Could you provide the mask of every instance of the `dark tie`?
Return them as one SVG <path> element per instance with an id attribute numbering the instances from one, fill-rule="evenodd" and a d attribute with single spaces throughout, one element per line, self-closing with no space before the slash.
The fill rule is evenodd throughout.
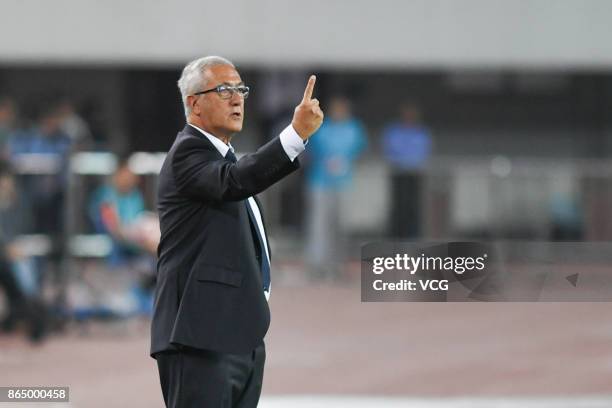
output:
<path id="1" fill-rule="evenodd" d="M 251 225 L 252 230 L 255 231 L 255 238 L 259 244 L 261 273 L 262 273 L 263 288 L 265 291 L 269 291 L 270 283 L 270 264 L 265 250 L 264 239 L 258 226 L 257 221 L 250 204 L 249 204 L 248 199 L 244 201 Z M 225 157 L 226 160 L 236 163 L 237 159 L 232 150 L 228 150 Z"/>
<path id="2" fill-rule="evenodd" d="M 225 156 L 225 159 L 231 161 L 232 163 L 236 163 L 237 161 L 237 159 L 235 155 L 232 150 L 228 150 Z"/>

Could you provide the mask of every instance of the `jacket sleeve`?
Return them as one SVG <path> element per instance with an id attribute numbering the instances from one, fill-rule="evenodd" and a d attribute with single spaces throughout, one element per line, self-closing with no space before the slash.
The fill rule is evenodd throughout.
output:
<path id="1" fill-rule="evenodd" d="M 253 153 L 245 155 L 235 164 L 219 157 L 218 152 L 212 149 L 197 138 L 187 138 L 178 145 L 174 153 L 172 163 L 172 170 L 177 189 L 182 194 L 194 199 L 220 201 L 235 201 L 242 200 L 259 193 L 299 168 L 299 162 L 297 158 L 292 162 L 286 154 L 278 136 Z"/>

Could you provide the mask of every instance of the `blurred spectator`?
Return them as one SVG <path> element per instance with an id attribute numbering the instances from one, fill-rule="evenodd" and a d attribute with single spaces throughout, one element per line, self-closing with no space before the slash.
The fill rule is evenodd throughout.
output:
<path id="1" fill-rule="evenodd" d="M 579 241 L 583 239 L 583 210 L 577 198 L 569 192 L 554 192 L 551 198 L 551 239 L 554 241 Z"/>
<path id="2" fill-rule="evenodd" d="M 155 275 L 155 257 L 160 237 L 158 219 L 154 214 L 146 212 L 143 197 L 139 189 L 139 176 L 131 171 L 127 159 L 121 159 L 115 172 L 111 178 L 110 182 L 94 191 L 90 205 L 89 212 L 97 233 L 109 234 L 113 242 L 112 249 L 109 258 L 109 266 L 116 268 L 126 267 L 136 272 L 139 282 L 134 288 L 135 293 L 139 298 L 141 308 L 147 308 L 147 297 L 153 287 Z"/>
<path id="3" fill-rule="evenodd" d="M 121 159 L 115 172 L 112 177 L 110 182 L 101 187 L 94 192 L 90 207 L 90 214 L 97 232 L 109 234 L 113 239 L 115 244 L 113 263 L 121 263 L 132 256 L 144 253 L 156 254 L 159 237 L 155 236 L 155 225 L 151 231 L 149 212 L 148 214 L 145 209 L 144 200 L 139 188 L 140 177 L 132 172 L 127 159 Z"/>
<path id="4" fill-rule="evenodd" d="M 392 178 L 391 209 L 389 230 L 393 238 L 416 238 L 420 233 L 419 227 L 421 214 L 421 193 L 423 174 L 423 169 L 431 155 L 432 145 L 431 137 L 428 129 L 421 124 L 421 114 L 419 108 L 411 103 L 405 103 L 400 106 L 400 116 L 399 120 L 388 125 L 383 132 L 383 151 L 386 158 L 393 167 L 392 172 Z"/>
<path id="5" fill-rule="evenodd" d="M 92 149 L 93 140 L 91 131 L 87 122 L 79 115 L 73 102 L 69 99 L 65 99 L 60 102 L 57 107 L 58 113 L 61 119 L 60 127 L 62 132 L 70 138 L 74 150 L 80 151 Z"/>
<path id="6" fill-rule="evenodd" d="M 59 235 L 63 234 L 64 220 L 64 199 L 67 191 L 69 157 L 71 142 L 68 136 L 62 132 L 60 125 L 62 117 L 56 107 L 51 106 L 43 109 L 36 125 L 32 129 L 18 131 L 12 134 L 9 140 L 9 156 L 21 172 L 31 176 L 22 178 L 28 200 L 33 203 L 34 221 L 34 231 L 40 233 Z M 28 156 L 34 154 L 37 156 Z"/>
<path id="7" fill-rule="evenodd" d="M 13 100 L 8 97 L 0 95 L 0 160 L 5 160 L 8 156 L 8 151 L 7 146 L 9 135 L 11 134 L 15 117 L 15 108 Z"/>
<path id="8" fill-rule="evenodd" d="M 342 249 L 338 244 L 339 238 L 340 195 L 351 182 L 354 162 L 365 148 L 367 144 L 367 137 L 363 126 L 360 121 L 352 117 L 349 101 L 343 97 L 336 97 L 331 100 L 329 107 L 329 116 L 318 131 L 310 138 L 307 149 L 309 164 L 307 177 L 308 199 L 308 220 L 307 229 L 306 262 L 316 276 L 337 278 L 339 274 L 338 266 L 342 261 Z"/>
<path id="9" fill-rule="evenodd" d="M 47 329 L 47 311 L 41 299 L 40 281 L 34 259 L 25 254 L 17 239 L 20 234 L 25 230 L 30 218 L 25 203 L 20 199 L 13 175 L 8 165 L 2 161 L 0 165 L 0 286 L 4 288 L 8 301 L 8 314 L 2 322 L 2 331 L 12 331 L 20 320 L 28 322 L 30 338 L 34 341 L 42 340 Z"/>

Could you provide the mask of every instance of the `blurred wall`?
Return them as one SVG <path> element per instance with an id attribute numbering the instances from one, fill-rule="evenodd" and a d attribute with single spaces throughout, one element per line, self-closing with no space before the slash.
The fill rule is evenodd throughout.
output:
<path id="1" fill-rule="evenodd" d="M 337 66 L 488 67 L 604 67 L 612 65 L 612 44 L 608 37 L 612 2 L 605 0 L 461 0 L 381 0 L 377 1 L 357 0 L 295 2 L 279 0 L 217 2 L 189 0 L 148 2 L 119 0 L 102 1 L 90 0 L 3 0 L 0 15 L 0 56 L 4 62 L 154 63 L 172 64 L 205 54 L 223 54 L 241 63 L 266 66 L 315 64 Z"/>

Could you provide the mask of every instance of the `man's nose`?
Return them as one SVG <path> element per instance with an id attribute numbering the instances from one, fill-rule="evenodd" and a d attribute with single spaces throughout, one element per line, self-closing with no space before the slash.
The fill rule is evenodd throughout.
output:
<path id="1" fill-rule="evenodd" d="M 238 106 L 242 104 L 243 100 L 243 97 L 237 92 L 235 91 L 231 93 L 230 104 L 233 106 Z"/>

